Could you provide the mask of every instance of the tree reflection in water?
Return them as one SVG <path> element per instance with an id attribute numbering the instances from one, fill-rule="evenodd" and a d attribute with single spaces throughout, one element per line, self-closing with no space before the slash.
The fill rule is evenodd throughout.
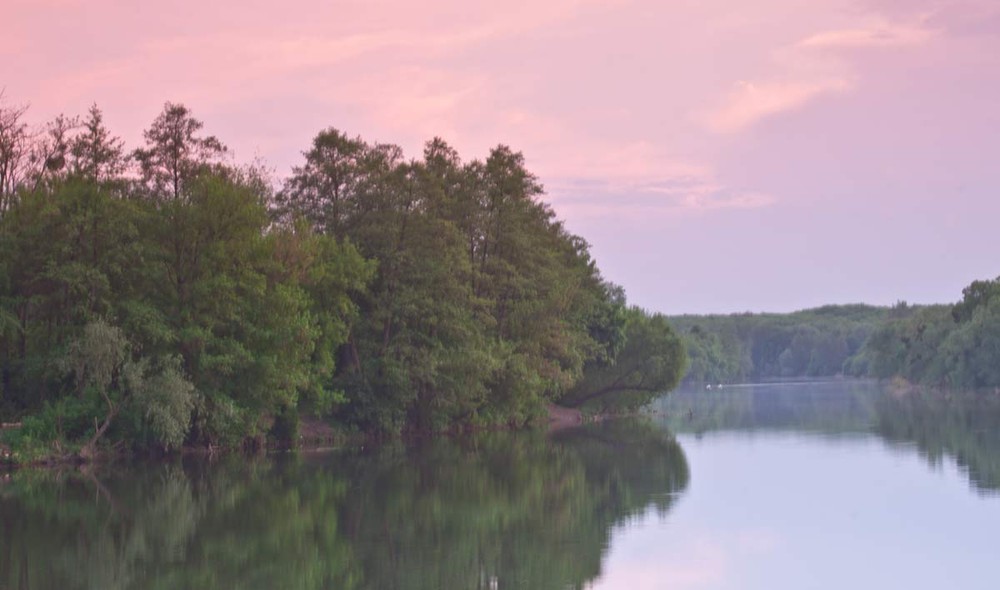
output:
<path id="1" fill-rule="evenodd" d="M 738 432 L 796 432 L 838 437 L 847 434 L 876 435 L 902 452 L 916 451 L 932 466 L 940 465 L 945 458 L 951 458 L 967 475 L 972 488 L 982 494 L 1000 494 L 1000 394 L 993 391 L 947 392 L 917 388 L 894 390 L 874 381 L 840 381 L 779 383 L 726 387 L 713 390 L 684 390 L 658 400 L 655 406 L 662 426 L 674 432 L 700 435 L 715 431 Z"/>
<path id="2" fill-rule="evenodd" d="M 233 456 L 215 463 L 191 460 L 182 464 L 117 466 L 99 474 L 19 471 L 0 490 L 0 588 L 330 588 L 427 589 L 454 588 L 581 588 L 599 575 L 612 530 L 651 509 L 664 515 L 688 485 L 689 470 L 682 450 L 670 436 L 646 422 L 618 421 L 564 432 L 550 438 L 540 433 L 493 433 L 456 440 L 432 440 L 416 446 L 392 445 L 362 452 L 306 453 L 259 460 Z"/>

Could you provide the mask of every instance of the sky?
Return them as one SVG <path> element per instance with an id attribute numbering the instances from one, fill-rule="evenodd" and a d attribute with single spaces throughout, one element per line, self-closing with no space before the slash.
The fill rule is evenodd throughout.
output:
<path id="1" fill-rule="evenodd" d="M 133 148 L 166 101 L 182 102 L 243 161 L 261 157 L 283 178 L 318 131 L 331 126 L 367 140 L 399 144 L 413 158 L 433 136 L 443 137 L 467 159 L 484 158 L 497 143 L 522 151 L 566 227 L 587 239 L 604 276 L 624 287 L 631 303 L 669 314 L 792 310 L 832 303 L 956 302 L 966 284 L 1000 275 L 1000 149 L 1000 2 L 985 0 L 426 0 L 214 0 L 155 2 L 124 0 L 4 0 L 0 46 L 0 85 L 7 105 L 29 105 L 28 120 L 39 124 L 59 114 L 82 114 L 96 102 L 112 130 Z"/>

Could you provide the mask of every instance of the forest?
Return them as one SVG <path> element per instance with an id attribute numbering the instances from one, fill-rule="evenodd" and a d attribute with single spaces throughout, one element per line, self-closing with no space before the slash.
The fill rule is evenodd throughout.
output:
<path id="1" fill-rule="evenodd" d="M 83 118 L 61 117 L 39 128 L 26 124 L 26 108 L 0 105 L 0 422 L 21 424 L 3 435 L 15 462 L 55 454 L 87 458 L 104 449 L 165 451 L 188 445 L 222 447 L 296 441 L 300 416 L 314 416 L 346 432 L 386 435 L 527 424 L 544 417 L 549 403 L 600 411 L 635 408 L 679 383 L 686 361 L 683 345 L 665 318 L 627 305 L 623 290 L 603 279 L 584 239 L 569 232 L 546 203 L 540 180 L 526 169 L 523 155 L 500 144 L 483 160 L 464 161 L 443 139 L 431 139 L 419 159 L 408 159 L 397 145 L 367 142 L 332 128 L 320 131 L 288 177 L 277 182 L 264 165 L 235 163 L 230 151 L 184 105 L 168 103 L 143 134 L 144 146 L 129 150 L 107 127 L 96 105 Z"/>
<path id="2" fill-rule="evenodd" d="M 699 383 L 724 383 L 775 378 L 843 376 L 903 379 L 909 383 L 954 390 L 969 390 L 1000 387 L 1000 283 L 998 279 L 974 281 L 963 290 L 961 300 L 951 305 L 910 305 L 902 301 L 891 307 L 859 305 L 829 306 L 786 314 L 746 314 L 671 317 L 670 322 L 679 331 L 689 357 L 689 367 L 684 380 Z"/>
<path id="3" fill-rule="evenodd" d="M 799 377 L 821 377 L 839 375 L 865 376 L 868 372 L 865 345 L 869 337 L 890 314 L 889 308 L 857 304 L 853 305 L 832 305 L 785 314 L 769 313 L 695 316 L 691 315 L 670 317 L 670 321 L 682 335 L 691 362 L 685 380 L 700 383 L 729 383 L 752 380 Z"/>

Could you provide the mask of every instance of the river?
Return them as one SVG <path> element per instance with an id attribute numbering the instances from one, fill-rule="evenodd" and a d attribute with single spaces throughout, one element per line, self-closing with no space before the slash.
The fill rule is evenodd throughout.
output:
<path id="1" fill-rule="evenodd" d="M 553 433 L 497 433 L 362 449 L 121 464 L 84 471 L 18 471 L 0 479 L 0 588 L 241 588 L 438 589 L 883 588 L 996 588 L 996 545 L 1000 522 L 1000 396 L 891 393 L 874 383 L 840 381 L 775 384 L 678 391 L 654 403 L 651 418 L 615 421 Z"/>

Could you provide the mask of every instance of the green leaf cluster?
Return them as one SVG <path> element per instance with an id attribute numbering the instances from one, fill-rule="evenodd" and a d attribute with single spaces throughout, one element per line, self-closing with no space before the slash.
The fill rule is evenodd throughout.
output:
<path id="1" fill-rule="evenodd" d="M 175 448 L 186 442 L 230 444 L 265 435 L 275 414 L 285 408 L 305 406 L 328 412 L 345 398 L 333 385 L 337 347 L 344 342 L 356 310 L 351 294 L 365 289 L 375 267 L 351 245 L 298 226 L 276 226 L 270 212 L 270 194 L 253 170 L 220 164 L 215 143 L 198 137 L 199 123 L 184 109 L 169 104 L 154 124 L 164 128 L 148 134 L 147 158 L 139 160 L 134 176 L 117 140 L 104 129 L 96 108 L 63 170 L 50 172 L 44 181 L 18 192 L 0 221 L 0 414 L 6 422 L 34 416 L 46 423 L 35 433 L 91 447 L 101 440 L 143 447 Z"/>
<path id="2" fill-rule="evenodd" d="M 867 353 L 871 360 L 872 375 L 882 378 L 900 376 L 912 382 L 958 389 L 995 388 L 1000 386 L 1000 306 L 1000 278 L 987 281 L 975 281 L 963 290 L 963 299 L 952 306 L 929 306 L 915 309 L 904 315 L 900 315 L 882 325 L 872 336 L 866 345 Z"/>

